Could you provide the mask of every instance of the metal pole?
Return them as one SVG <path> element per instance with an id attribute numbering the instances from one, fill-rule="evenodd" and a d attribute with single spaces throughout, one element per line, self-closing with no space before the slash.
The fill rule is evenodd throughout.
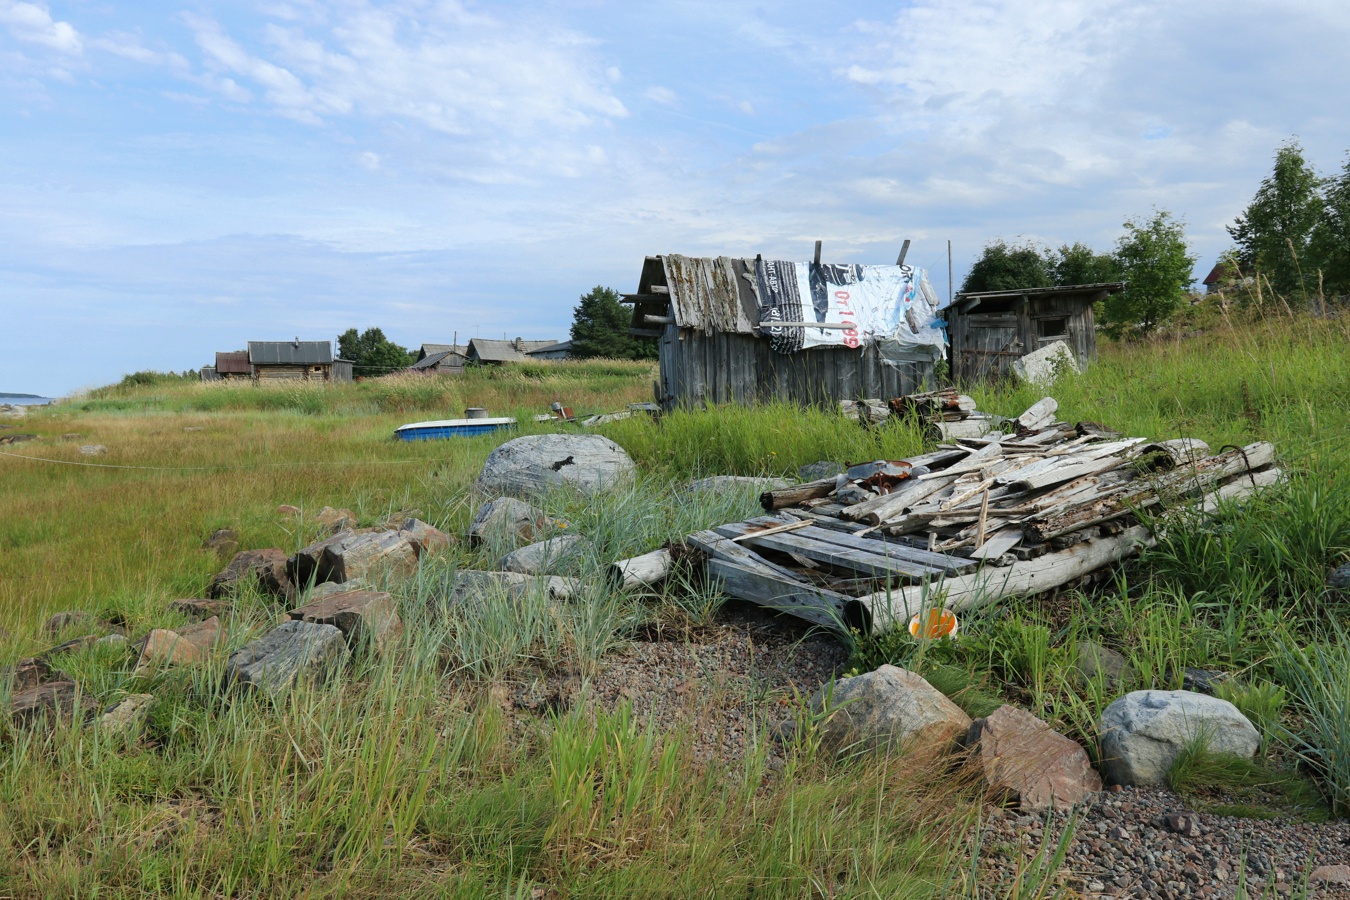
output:
<path id="1" fill-rule="evenodd" d="M 953 299 L 953 276 L 952 253 L 952 242 L 948 238 L 947 245 L 948 252 L 949 286 L 949 306 Z"/>

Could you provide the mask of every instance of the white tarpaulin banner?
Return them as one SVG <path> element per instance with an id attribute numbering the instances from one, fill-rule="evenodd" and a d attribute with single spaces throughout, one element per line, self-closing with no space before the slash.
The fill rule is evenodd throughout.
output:
<path id="1" fill-rule="evenodd" d="M 935 315 L 939 303 L 924 271 L 910 266 L 871 266 L 804 263 L 758 259 L 755 266 L 760 306 L 760 331 L 769 338 L 774 351 L 785 354 L 816 347 L 859 347 L 876 342 L 887 362 L 934 361 L 945 357 L 945 334 Z"/>

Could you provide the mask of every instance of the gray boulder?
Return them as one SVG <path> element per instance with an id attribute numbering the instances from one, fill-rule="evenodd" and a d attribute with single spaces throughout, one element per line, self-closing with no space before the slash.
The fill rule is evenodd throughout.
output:
<path id="1" fill-rule="evenodd" d="M 822 744 L 834 750 L 886 750 L 917 746 L 936 748 L 945 746 L 964 736 L 971 726 L 971 720 L 961 709 L 919 675 L 894 666 L 884 665 L 873 672 L 839 681 L 818 691 L 811 699 L 812 712 L 829 714 L 822 724 Z"/>
<path id="2" fill-rule="evenodd" d="M 715 492 L 728 490 L 739 491 L 753 491 L 757 493 L 783 489 L 789 486 L 790 482 L 783 478 L 725 475 L 715 475 L 691 481 L 686 488 L 689 492 L 696 493 Z"/>
<path id="3" fill-rule="evenodd" d="M 1350 592 L 1350 562 L 1340 566 L 1331 572 L 1327 579 L 1327 586 L 1331 589 L 1344 592 Z"/>
<path id="4" fill-rule="evenodd" d="M 500 561 L 498 566 L 502 571 L 533 575 L 552 574 L 574 565 L 590 548 L 590 543 L 580 534 L 565 534 L 551 539 L 526 546 L 505 555 Z"/>
<path id="5" fill-rule="evenodd" d="M 477 481 L 477 489 L 484 494 L 513 496 L 525 498 L 541 495 L 560 487 L 570 487 L 589 495 L 621 483 L 635 475 L 636 467 L 624 449 L 614 442 L 597 434 L 542 434 L 520 437 L 500 445 L 489 456 Z"/>
<path id="6" fill-rule="evenodd" d="M 834 477 L 845 472 L 846 468 L 843 464 L 835 461 L 822 460 L 800 467 L 798 474 L 800 479 L 804 482 L 810 482 Z"/>
<path id="7" fill-rule="evenodd" d="M 1121 654 L 1093 641 L 1084 640 L 1077 642 L 1074 649 L 1075 655 L 1075 680 L 1081 687 L 1090 681 L 1101 679 L 1107 688 L 1112 690 L 1128 686 L 1135 678 L 1134 670 L 1126 658 Z"/>
<path id="8" fill-rule="evenodd" d="M 321 679 L 334 672 L 345 663 L 350 653 L 342 630 L 332 625 L 289 620 L 231 654 L 227 666 L 227 676 L 233 682 L 279 697 L 290 691 L 301 678 Z"/>
<path id="9" fill-rule="evenodd" d="M 1162 784 L 1178 754 L 1195 740 L 1204 740 L 1212 752 L 1230 754 L 1244 758 L 1252 758 L 1260 747 L 1260 734 L 1233 704 L 1218 698 L 1187 691 L 1144 690 L 1132 692 L 1114 702 L 1105 710 L 1100 724 L 1103 773 L 1109 783 L 1124 785 Z"/>

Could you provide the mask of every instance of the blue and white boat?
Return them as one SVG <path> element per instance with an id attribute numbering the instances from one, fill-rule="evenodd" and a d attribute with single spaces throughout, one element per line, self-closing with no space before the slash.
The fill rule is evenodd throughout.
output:
<path id="1" fill-rule="evenodd" d="M 488 433 L 502 429 L 513 428 L 516 424 L 516 419 L 509 417 L 471 418 L 431 421 L 408 424 L 397 428 L 394 435 L 399 439 L 405 441 L 444 439 L 455 437 L 469 437 Z"/>

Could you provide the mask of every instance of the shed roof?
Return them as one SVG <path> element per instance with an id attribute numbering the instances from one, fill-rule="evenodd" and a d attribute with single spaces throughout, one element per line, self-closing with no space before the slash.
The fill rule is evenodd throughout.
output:
<path id="1" fill-rule="evenodd" d="M 1003 300 L 1022 297 L 1038 299 L 1054 298 L 1059 299 L 1068 299 L 1079 297 L 1093 301 L 1123 291 L 1126 287 L 1126 281 L 1113 282 L 976 292 L 959 292 L 947 309 L 964 313 L 975 312 L 982 302 L 988 300 Z"/>
<path id="2" fill-rule="evenodd" d="M 1220 260 L 1212 269 L 1203 281 L 1202 284 L 1207 287 L 1211 286 L 1235 274 L 1234 270 L 1226 260 Z"/>
<path id="3" fill-rule="evenodd" d="M 640 278 L 638 293 L 627 298 L 634 303 L 632 325 L 635 333 L 649 330 L 645 315 L 672 315 L 678 327 L 696 329 L 708 335 L 717 332 L 755 335 L 757 331 L 759 301 L 753 281 L 755 269 L 754 260 L 728 257 L 705 258 L 669 254 L 646 258 Z"/>
<path id="4" fill-rule="evenodd" d="M 217 352 L 215 366 L 217 373 L 224 374 L 251 374 L 248 350 Z"/>
<path id="5" fill-rule="evenodd" d="M 526 351 L 527 355 L 531 355 L 548 353 L 567 352 L 571 350 L 572 344 L 571 340 L 548 344 L 544 346 L 534 348 Z"/>
<path id="6" fill-rule="evenodd" d="M 433 368 L 442 363 L 462 366 L 466 357 L 464 353 L 450 350 L 444 350 L 426 356 L 418 360 L 408 368 L 415 370 L 423 370 Z"/>
<path id="7" fill-rule="evenodd" d="M 528 353 L 557 343 L 557 340 L 494 340 L 474 338 L 469 343 L 469 355 L 483 362 L 529 361 Z"/>
<path id="8" fill-rule="evenodd" d="M 422 343 L 417 361 L 420 362 L 430 356 L 447 352 L 454 352 L 462 355 L 466 355 L 468 351 L 467 345 L 435 343 Z"/>
<path id="9" fill-rule="evenodd" d="M 252 341 L 248 342 L 248 360 L 254 365 L 306 365 L 329 364 L 333 361 L 332 348 L 328 341 L 296 341 L 270 342 Z"/>

